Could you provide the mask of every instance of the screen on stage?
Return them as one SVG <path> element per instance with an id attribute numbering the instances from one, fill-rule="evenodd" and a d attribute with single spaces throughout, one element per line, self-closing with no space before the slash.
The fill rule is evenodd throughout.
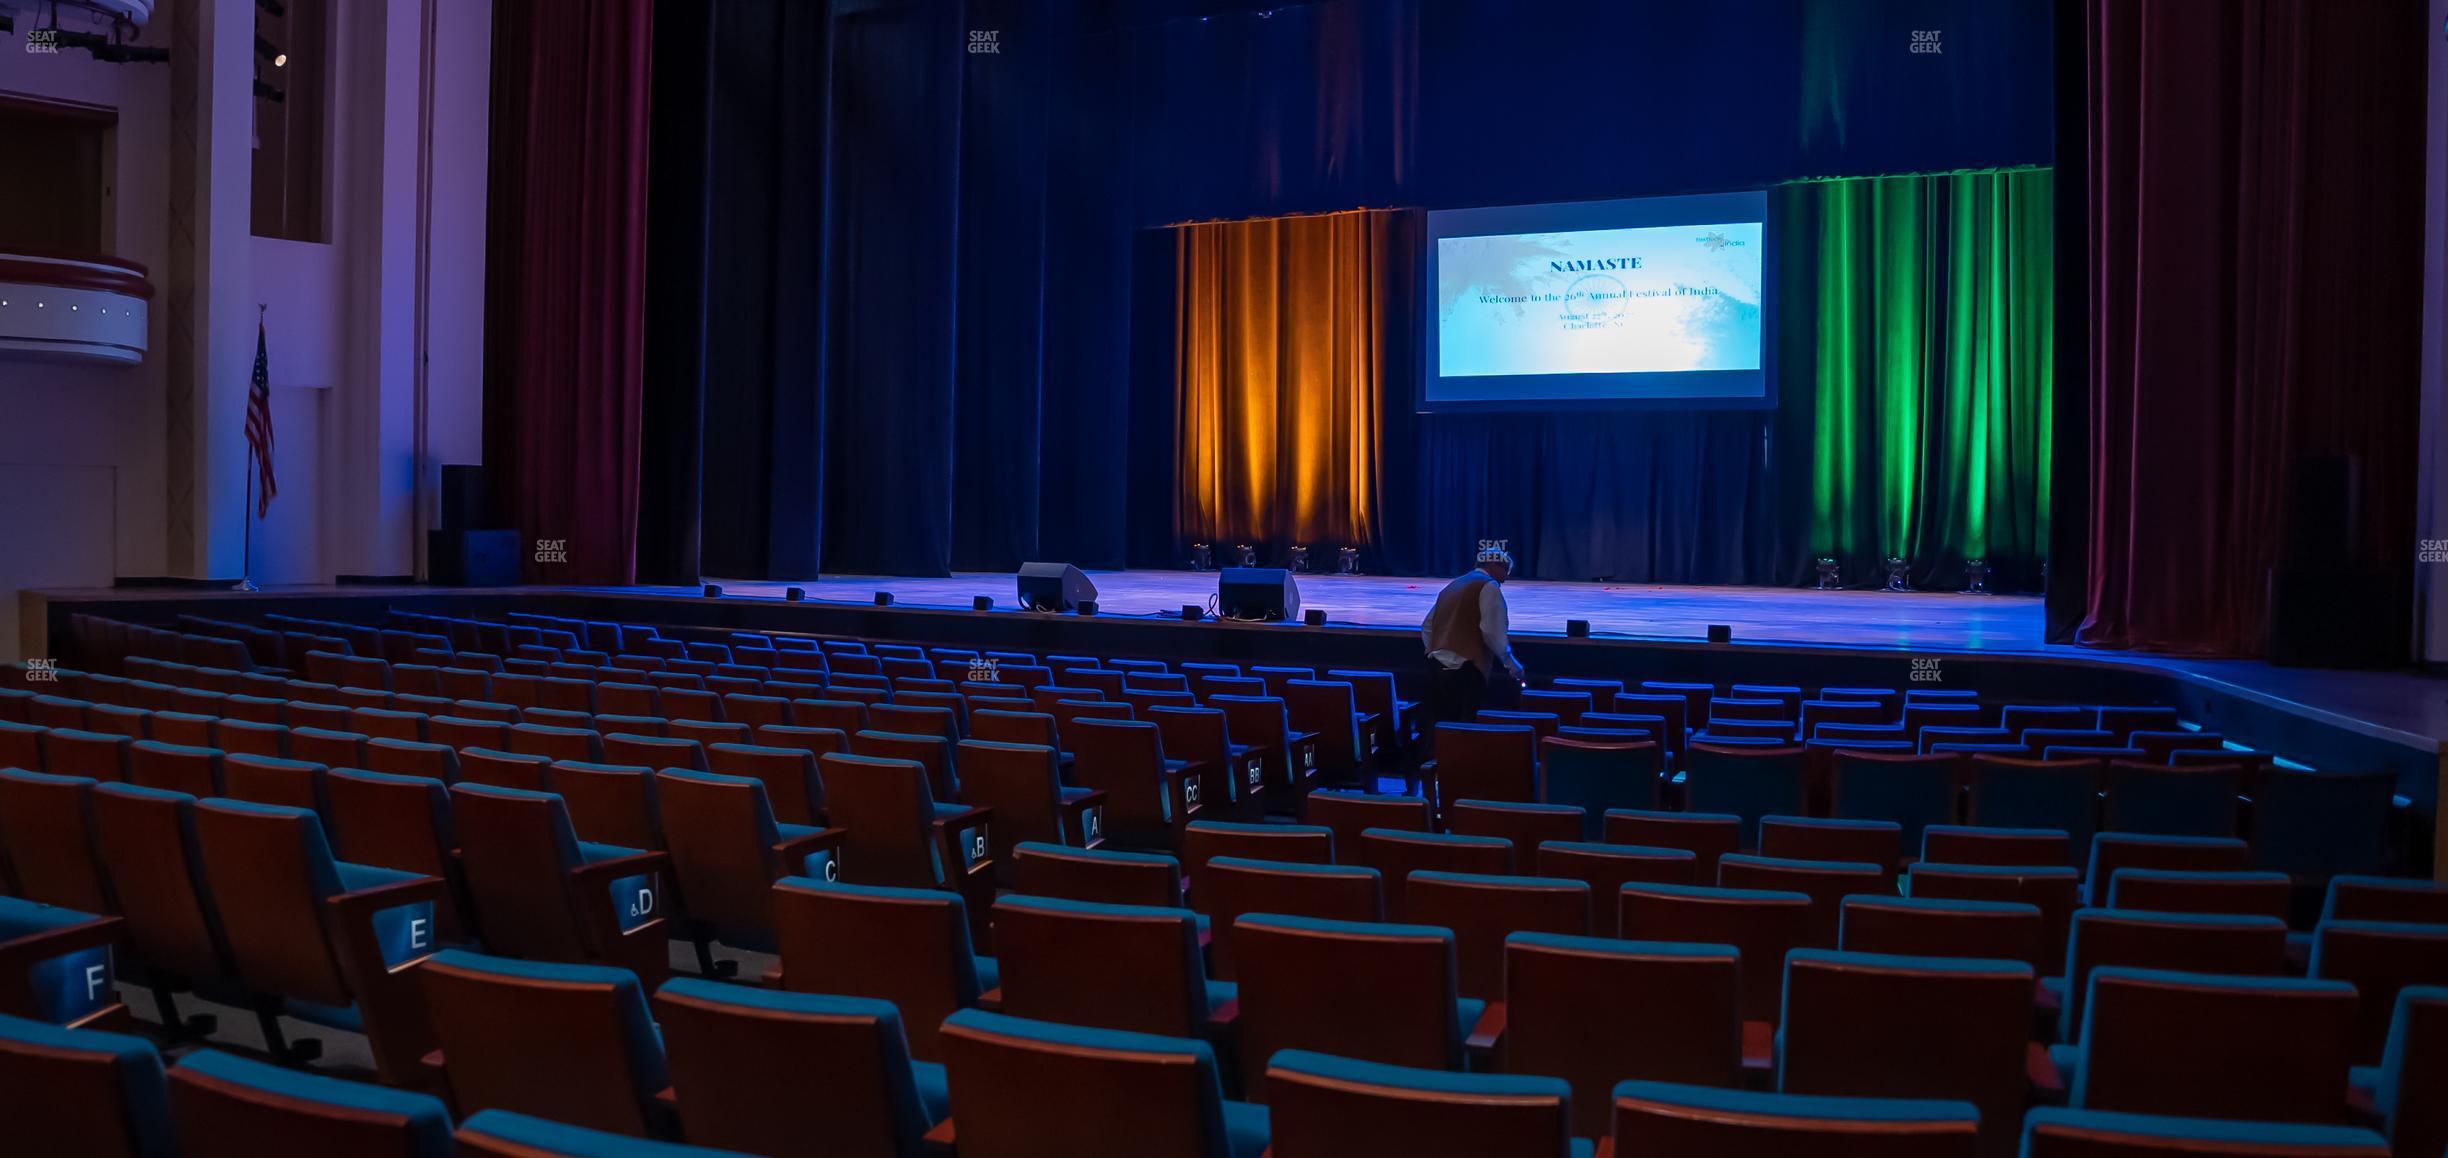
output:
<path id="1" fill-rule="evenodd" d="M 1427 213 L 1426 283 L 1434 290 L 1426 331 L 1420 410 L 1567 409 L 1583 407 L 1738 408 L 1773 406 L 1770 310 L 1765 275 L 1772 266 L 1765 192 L 1747 192 L 1437 211 Z"/>

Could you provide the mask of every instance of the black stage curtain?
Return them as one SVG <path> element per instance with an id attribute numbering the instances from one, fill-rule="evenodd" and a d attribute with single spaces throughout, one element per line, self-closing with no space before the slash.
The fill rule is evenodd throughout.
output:
<path id="1" fill-rule="evenodd" d="M 1814 0 L 1728 0 L 1697 6 L 1584 0 L 658 0 L 645 485 L 655 578 L 808 576 L 818 570 L 935 574 L 1053 557 L 1089 566 L 1178 565 L 1170 224 L 1346 210 L 1562 201 L 1748 187 L 1801 178 L 2047 164 L 2052 145 L 2047 0 L 1922 0 L 1911 22 L 1842 20 Z M 1744 415 L 1610 415 L 1594 421 L 1415 419 L 1403 383 L 1384 391 L 1382 532 L 1370 569 L 1453 571 L 1495 525 L 1532 548 L 1539 573 L 1755 582 L 1796 579 L 1790 552 L 1764 536 L 1789 499 L 1761 466 L 1789 444 L 1782 424 Z M 1904 25 L 1944 28 L 1944 55 L 1907 56 Z"/>

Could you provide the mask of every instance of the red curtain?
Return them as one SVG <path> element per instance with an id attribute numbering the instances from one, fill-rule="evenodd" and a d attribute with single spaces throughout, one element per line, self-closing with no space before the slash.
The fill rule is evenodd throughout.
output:
<path id="1" fill-rule="evenodd" d="M 2421 281 L 2426 19 L 2419 0 L 2091 0 L 2087 22 L 2091 262 L 2091 533 L 2084 643 L 2193 653 L 2254 654 L 2263 646 L 2268 568 L 2278 559 L 2290 466 L 2305 454 L 2355 454 L 2366 482 L 2355 533 L 2366 566 L 2404 559 L 2413 531 Z"/>
<path id="2" fill-rule="evenodd" d="M 496 0 L 493 71 L 493 130 L 488 227 L 486 457 L 496 512 L 530 540 L 563 541 L 567 562 L 539 547 L 525 559 L 527 577 L 540 582 L 631 583 L 639 505 L 646 190 L 652 0 L 594 0 L 578 5 L 544 0 Z"/>

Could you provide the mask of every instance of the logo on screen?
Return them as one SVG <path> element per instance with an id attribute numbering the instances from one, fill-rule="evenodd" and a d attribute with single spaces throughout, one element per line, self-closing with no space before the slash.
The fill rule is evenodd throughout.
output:
<path id="1" fill-rule="evenodd" d="M 1627 309 L 1630 293 L 1625 283 L 1612 275 L 1593 273 L 1576 278 L 1565 290 L 1562 316 L 1568 329 L 1581 329 L 1618 323 Z"/>
<path id="2" fill-rule="evenodd" d="M 1908 51 L 1913 54 L 1933 55 L 1942 53 L 1942 31 L 1934 29 L 1912 31 Z"/>
<path id="3" fill-rule="evenodd" d="M 1713 231 L 1695 238 L 1702 247 L 1712 251 L 1721 251 L 1729 247 L 1740 247 L 1745 243 L 1738 239 L 1730 239 L 1721 232 Z"/>

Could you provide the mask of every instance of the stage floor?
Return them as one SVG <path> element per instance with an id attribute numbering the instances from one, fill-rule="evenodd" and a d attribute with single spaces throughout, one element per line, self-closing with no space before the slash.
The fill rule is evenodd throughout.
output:
<path id="1" fill-rule="evenodd" d="M 1632 585 L 1516 579 L 1503 586 L 1514 632 L 1563 635 L 1567 619 L 1588 619 L 1596 636 L 1648 640 L 1704 640 L 1709 624 L 1729 625 L 1737 642 L 1986 651 L 2045 650 L 2042 601 L 2037 597 L 1855 591 L 1826 592 L 1760 587 Z M 1331 625 L 1417 629 L 1446 580 L 1424 578 L 1312 575 L 1297 577 L 1302 608 L 1324 611 Z M 946 578 L 835 576 L 799 583 L 813 600 L 867 601 L 876 591 L 890 591 L 900 605 L 966 609 L 977 594 L 991 597 L 999 608 L 1016 605 L 1015 577 L 1007 573 L 958 573 Z M 1100 614 L 1175 617 L 1185 603 L 1208 607 L 1217 590 L 1214 572 L 1132 570 L 1087 572 L 1097 588 Z M 729 594 L 778 597 L 787 583 L 718 580 Z"/>

